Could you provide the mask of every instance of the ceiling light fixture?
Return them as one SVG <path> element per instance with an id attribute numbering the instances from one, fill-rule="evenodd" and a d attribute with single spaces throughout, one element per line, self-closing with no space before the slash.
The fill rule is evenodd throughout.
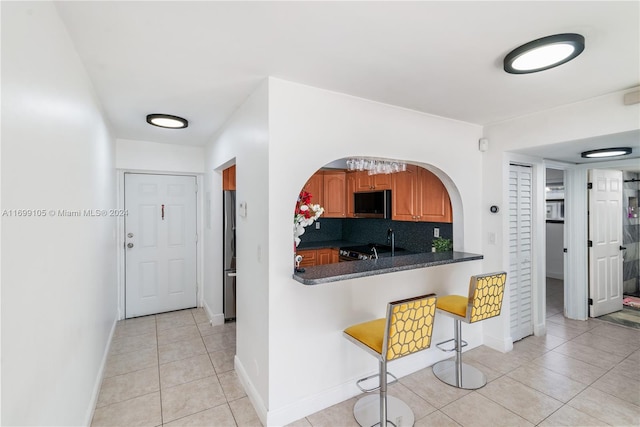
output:
<path id="1" fill-rule="evenodd" d="M 146 120 L 149 124 L 160 127 L 165 128 L 176 129 L 180 129 L 188 127 L 188 121 L 185 119 L 177 116 L 165 114 L 158 114 L 151 114 L 147 115 Z"/>
<path id="2" fill-rule="evenodd" d="M 632 148 L 628 147 L 618 147 L 614 148 L 599 149 L 586 151 L 581 153 L 581 157 L 586 158 L 598 158 L 613 157 L 618 156 L 627 155 L 632 153 Z"/>
<path id="3" fill-rule="evenodd" d="M 510 52 L 504 59 L 504 69 L 507 73 L 516 74 L 524 74 L 537 72 L 549 69 L 565 63 L 580 55 L 584 49 L 585 45 L 585 40 L 582 35 L 573 33 L 566 33 L 564 34 L 558 34 L 541 38 L 522 45 Z"/>

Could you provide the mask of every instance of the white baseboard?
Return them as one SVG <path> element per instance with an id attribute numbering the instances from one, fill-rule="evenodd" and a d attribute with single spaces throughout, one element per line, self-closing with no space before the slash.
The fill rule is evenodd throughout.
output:
<path id="1" fill-rule="evenodd" d="M 491 348 L 504 353 L 511 351 L 513 348 L 513 342 L 511 338 L 500 338 L 484 335 L 483 338 L 483 344 Z"/>
<path id="2" fill-rule="evenodd" d="M 267 409 L 262 399 L 250 380 L 244 367 L 237 356 L 234 357 L 234 367 L 237 376 L 242 385 L 258 416 L 263 425 L 267 426 Z"/>
<path id="3" fill-rule="evenodd" d="M 283 426 L 322 410 L 347 400 L 362 393 L 356 386 L 356 381 L 367 376 L 377 374 L 376 370 L 359 375 L 355 378 L 351 379 L 344 383 L 335 386 L 275 410 L 262 409 L 266 415 L 258 415 L 265 426 Z M 401 378 L 431 366 L 438 361 L 448 358 L 450 354 L 439 351 L 425 351 L 394 361 L 389 369 L 397 378 Z M 248 396 L 250 390 L 246 388 Z"/>
<path id="4" fill-rule="evenodd" d="M 220 325 L 224 324 L 224 314 L 220 313 L 221 314 L 214 314 L 210 307 L 207 305 L 206 301 L 203 301 L 203 307 L 206 313 L 208 318 L 211 325 Z"/>
<path id="5" fill-rule="evenodd" d="M 104 371 L 105 369 L 113 338 L 120 313 L 118 310 L 117 316 L 112 325 L 105 350 L 103 354 L 101 365 L 95 380 L 94 386 L 91 397 L 89 407 L 87 408 L 84 426 L 90 426 L 94 414 L 102 383 Z"/>
<path id="6" fill-rule="evenodd" d="M 534 325 L 534 335 L 537 336 L 541 336 L 546 335 L 546 323 L 544 323 L 540 324 Z"/>

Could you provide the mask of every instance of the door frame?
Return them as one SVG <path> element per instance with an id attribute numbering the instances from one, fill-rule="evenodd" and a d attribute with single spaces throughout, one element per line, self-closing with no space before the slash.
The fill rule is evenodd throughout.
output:
<path id="1" fill-rule="evenodd" d="M 204 191 L 203 182 L 203 174 L 197 173 L 162 171 L 155 171 L 131 169 L 116 169 L 117 184 L 116 189 L 116 197 L 117 209 L 125 209 L 125 173 L 155 175 L 190 176 L 195 177 L 198 188 L 196 199 L 196 230 L 198 237 L 196 244 L 196 301 L 197 307 L 203 307 L 203 291 L 204 275 L 203 264 L 204 260 L 203 253 L 203 244 L 204 240 L 203 235 L 204 225 L 203 204 Z M 117 217 L 115 232 L 117 265 L 117 320 L 123 320 L 125 317 L 125 279 L 126 275 L 125 268 L 125 216 Z"/>

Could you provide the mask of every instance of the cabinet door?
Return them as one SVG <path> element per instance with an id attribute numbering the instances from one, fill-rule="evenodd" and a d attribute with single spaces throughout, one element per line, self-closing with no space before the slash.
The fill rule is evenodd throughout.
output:
<path id="1" fill-rule="evenodd" d="M 375 190 L 381 190 L 392 189 L 392 180 L 393 174 L 379 174 L 371 176 L 372 180 L 372 184 Z"/>
<path id="2" fill-rule="evenodd" d="M 426 169 L 419 168 L 418 174 L 419 216 L 419 221 L 430 222 L 452 222 L 452 212 L 450 199 L 447 191 L 445 187 L 438 177 Z"/>
<path id="3" fill-rule="evenodd" d="M 416 221 L 417 204 L 416 201 L 418 176 L 418 170 L 417 166 L 411 165 L 407 165 L 407 170 L 404 172 L 400 172 L 393 174 L 392 185 L 392 220 Z"/>
<path id="4" fill-rule="evenodd" d="M 300 264 L 300 267 L 309 267 L 317 265 L 317 250 L 297 250 L 295 255 L 299 255 L 303 257 L 303 258 Z"/>
<path id="5" fill-rule="evenodd" d="M 354 199 L 354 194 L 356 190 L 356 177 L 359 172 L 346 172 L 346 218 L 355 218 Z"/>
<path id="6" fill-rule="evenodd" d="M 330 264 L 331 262 L 331 255 L 332 249 L 330 248 L 325 248 L 323 249 L 318 249 L 317 252 L 317 264 L 315 265 L 321 265 Z"/>
<path id="7" fill-rule="evenodd" d="M 322 207 L 324 203 L 323 187 L 324 189 L 324 175 L 322 171 L 319 171 L 312 175 L 309 179 L 303 188 L 306 191 L 311 194 L 311 204 L 320 204 Z"/>
<path id="8" fill-rule="evenodd" d="M 343 171 L 324 171 L 324 212 L 323 216 L 327 218 L 344 218 L 346 215 L 346 173 Z"/>
<path id="9" fill-rule="evenodd" d="M 354 172 L 355 176 L 355 192 L 364 191 L 369 191 L 373 190 L 373 186 L 371 177 L 368 173 L 368 171 L 358 171 Z"/>
<path id="10" fill-rule="evenodd" d="M 331 264 L 340 262 L 339 261 L 339 249 L 337 248 L 331 248 L 330 258 L 330 262 Z"/>

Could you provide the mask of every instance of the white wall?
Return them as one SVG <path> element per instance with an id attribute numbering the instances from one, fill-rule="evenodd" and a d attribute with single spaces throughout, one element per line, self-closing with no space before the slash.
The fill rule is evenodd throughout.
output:
<path id="1" fill-rule="evenodd" d="M 98 388 L 105 354 L 116 316 L 115 255 L 115 218 L 69 217 L 52 216 L 49 210 L 106 209 L 115 207 L 114 144 L 89 80 L 53 4 L 48 2 L 2 2 L 2 209 L 42 209 L 46 215 L 41 217 L 2 216 L 2 425 L 80 425 L 89 424 Z"/>
<path id="2" fill-rule="evenodd" d="M 304 286 L 292 279 L 293 260 L 292 215 L 298 192 L 310 175 L 322 166 L 336 159 L 356 155 L 392 158 L 429 166 L 442 176 L 451 193 L 456 193 L 464 207 L 464 218 L 458 208 L 454 236 L 464 236 L 456 248 L 479 253 L 481 223 L 477 211 L 481 201 L 480 183 L 482 154 L 476 149 L 481 127 L 271 78 L 269 90 L 269 296 L 269 401 L 267 418 L 270 425 L 281 425 L 358 394 L 354 380 L 377 370 L 376 360 L 343 338 L 342 330 L 351 324 L 383 316 L 388 301 L 429 292 L 441 294 L 467 291 L 469 276 L 483 271 L 481 261 L 402 272 L 314 286 Z M 393 372 L 402 375 L 423 368 L 446 356 L 434 347 L 418 355 L 395 362 Z M 451 337 L 452 323 L 443 319 L 436 323 L 433 342 Z M 482 342 L 481 325 L 468 330 L 471 347 Z"/>
<path id="3" fill-rule="evenodd" d="M 221 188 L 220 170 L 232 163 L 237 164 L 237 201 L 248 203 L 247 218 L 239 218 L 237 229 L 238 253 L 237 349 L 236 370 L 262 420 L 269 425 L 282 425 L 358 394 L 354 379 L 377 369 L 375 360 L 342 338 L 342 330 L 351 324 L 383 315 L 388 301 L 425 292 L 466 292 L 470 275 L 483 271 L 482 260 L 315 286 L 305 286 L 292 279 L 293 255 L 292 214 L 299 190 L 312 173 L 331 161 L 352 155 L 363 155 L 401 159 L 428 166 L 439 174 L 464 207 L 465 215 L 458 208 L 457 236 L 463 236 L 457 248 L 479 253 L 481 223 L 476 211 L 481 201 L 481 154 L 476 149 L 481 132 L 480 127 L 271 78 L 265 82 L 233 116 L 222 131 L 207 147 L 207 174 L 205 191 L 212 191 L 212 224 L 220 224 L 221 218 L 215 195 Z M 205 302 L 216 312 L 221 310 L 221 235 L 218 226 L 206 231 L 205 256 L 210 263 L 205 269 Z M 394 372 L 404 375 L 447 357 L 435 348 L 395 363 Z M 452 323 L 444 319 L 435 325 L 434 342 L 451 337 Z M 482 325 L 473 325 L 468 336 L 471 347 L 482 343 Z"/>
<path id="4" fill-rule="evenodd" d="M 139 170 L 163 172 L 188 173 L 204 173 L 205 167 L 204 147 L 196 146 L 184 146 L 173 144 L 169 144 L 146 141 L 122 139 L 117 139 L 116 144 L 116 168 L 126 170 Z"/>
<path id="5" fill-rule="evenodd" d="M 250 382 L 245 384 L 258 411 L 264 413 L 269 403 L 268 381 L 269 377 L 268 353 L 269 341 L 268 330 L 269 318 L 268 295 L 269 291 L 268 266 L 270 256 L 269 237 L 270 218 L 268 208 L 272 198 L 277 200 L 277 196 L 269 194 L 268 133 L 268 87 L 265 81 L 234 114 L 228 121 L 223 130 L 207 145 L 206 160 L 205 192 L 211 195 L 211 228 L 205 227 L 205 278 L 204 301 L 208 312 L 215 317 L 222 313 L 222 169 L 233 163 L 237 165 L 236 178 L 236 202 L 247 202 L 247 217 L 238 216 L 236 225 L 237 259 L 237 324 L 236 369 L 241 376 L 251 378 Z"/>

